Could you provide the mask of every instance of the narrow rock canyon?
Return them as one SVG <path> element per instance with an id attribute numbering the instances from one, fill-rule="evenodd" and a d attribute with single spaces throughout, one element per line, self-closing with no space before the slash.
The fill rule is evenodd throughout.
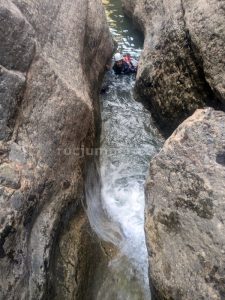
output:
<path id="1" fill-rule="evenodd" d="M 219 0 L 53 0 L 0 0 L 0 300 L 151 300 L 225 300 L 225 97 L 225 0 Z M 116 76 L 109 68 L 115 47 L 123 54 L 130 53 L 139 61 L 137 76 Z M 99 150 L 94 158 L 83 149 Z M 91 174 L 86 171 L 93 165 L 97 166 Z M 104 88 L 100 89 L 107 69 L 107 73 Z"/>

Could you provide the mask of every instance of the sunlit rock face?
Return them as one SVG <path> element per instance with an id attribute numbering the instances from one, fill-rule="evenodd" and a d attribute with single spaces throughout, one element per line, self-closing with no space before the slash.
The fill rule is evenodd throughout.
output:
<path id="1" fill-rule="evenodd" d="M 224 1 L 215 0 L 209 1 L 194 1 L 190 0 L 186 1 L 170 0 L 165 1 L 159 0 L 155 1 L 149 0 L 122 0 L 124 7 L 126 13 L 132 17 L 145 33 L 145 40 L 144 51 L 141 58 L 137 78 L 136 91 L 140 100 L 146 103 L 162 128 L 170 133 L 187 117 L 191 115 L 196 109 L 206 105 L 211 106 L 219 106 L 224 107 L 225 103 L 225 87 L 224 83 L 225 75 L 225 67 L 224 48 L 225 44 Z"/>
<path id="2" fill-rule="evenodd" d="M 77 155 L 79 147 L 91 146 L 95 138 L 96 127 L 95 125 L 98 113 L 98 91 L 106 62 L 111 55 L 113 44 L 109 33 L 104 11 L 100 0 L 51 1 L 45 0 L 35 1 L 21 0 L 7 1 L 1 0 L 0 5 L 0 155 L 1 160 L 0 175 L 0 299 L 62 299 L 62 294 L 68 299 L 78 299 L 80 286 L 84 287 L 81 274 L 88 272 L 90 266 L 84 264 L 84 255 L 78 256 L 89 242 L 89 238 L 82 238 L 82 230 L 87 227 L 87 221 L 83 214 L 76 225 L 73 221 L 83 198 L 84 158 Z M 64 287 L 60 290 L 56 283 L 58 279 Z M 70 268 L 60 268 L 60 264 L 69 264 Z M 64 241 L 67 230 L 73 232 Z M 54 268 L 63 270 L 59 277 Z M 61 253 L 63 263 L 58 259 L 57 253 Z M 62 245 L 62 251 L 58 251 L 56 245 Z M 89 260 L 89 250 L 85 259 Z M 73 231 L 77 228 L 77 236 Z M 57 265 L 53 264 L 56 259 Z"/>
<path id="3" fill-rule="evenodd" d="M 225 299 L 225 275 L 224 271 L 225 257 L 225 185 L 224 181 L 225 175 L 225 113 L 211 109 L 196 110 L 195 114 L 182 123 L 165 144 L 162 150 L 152 161 L 146 186 L 146 223 L 145 228 L 149 251 L 150 273 L 154 296 L 158 299 L 191 300 L 204 299 Z"/>

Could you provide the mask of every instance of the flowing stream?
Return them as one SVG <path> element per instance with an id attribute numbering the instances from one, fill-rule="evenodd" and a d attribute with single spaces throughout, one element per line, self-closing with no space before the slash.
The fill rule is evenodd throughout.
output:
<path id="1" fill-rule="evenodd" d="M 90 170 L 86 185 L 87 210 L 90 223 L 101 239 L 112 243 L 118 247 L 119 252 L 110 263 L 106 274 L 97 294 L 97 300 L 132 300 L 151 299 L 149 288 L 147 252 L 144 229 L 144 186 L 150 159 L 159 151 L 163 141 L 152 120 L 150 113 L 139 103 L 133 99 L 134 76 L 115 76 L 112 72 L 108 72 L 106 80 L 109 89 L 101 96 L 101 105 L 102 127 L 101 138 L 100 167 L 98 168 L 99 178 Z M 139 57 L 142 49 L 143 39 L 130 22 L 124 17 L 120 0 L 103 0 L 110 28 L 113 35 L 118 44 L 118 50 L 124 54 L 129 52 L 133 57 Z"/>

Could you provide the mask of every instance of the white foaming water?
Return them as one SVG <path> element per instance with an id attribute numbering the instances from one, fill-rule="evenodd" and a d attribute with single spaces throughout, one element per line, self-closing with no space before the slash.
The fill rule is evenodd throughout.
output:
<path id="1" fill-rule="evenodd" d="M 136 102 L 133 98 L 132 90 L 134 82 L 134 78 L 130 77 L 117 78 L 113 77 L 109 90 L 101 99 L 102 109 L 102 125 L 101 146 L 103 150 L 100 159 L 100 170 L 102 185 L 101 195 L 102 207 L 108 217 L 119 229 L 122 237 L 118 244 L 122 254 L 127 256 L 132 264 L 140 283 L 147 289 L 148 285 L 148 256 L 145 242 L 144 221 L 144 209 L 145 205 L 144 192 L 144 188 L 145 178 L 151 157 L 156 153 L 161 145 L 161 140 L 157 131 L 152 124 L 151 117 L 148 111 L 144 109 L 142 105 Z"/>
<path id="2" fill-rule="evenodd" d="M 141 277 L 143 276 L 144 281 L 148 279 L 147 272 L 148 274 L 147 250 L 145 245 L 144 222 L 144 201 L 143 184 L 142 184 L 127 174 L 128 166 L 121 164 L 119 168 L 120 172 L 118 170 L 114 170 L 114 167 L 100 170 L 102 171 L 103 184 L 102 189 L 102 200 L 105 210 L 112 220 L 115 223 L 119 225 L 122 235 L 122 239 L 119 244 L 122 253 L 128 256 Z"/>
<path id="3" fill-rule="evenodd" d="M 121 295 L 126 295 L 125 299 L 130 300 L 150 299 L 148 272 L 148 259 L 147 250 L 145 242 L 144 221 L 144 209 L 145 205 L 144 196 L 144 184 L 149 162 L 161 146 L 162 140 L 159 135 L 157 130 L 153 125 L 150 114 L 142 105 L 134 100 L 132 92 L 134 83 L 134 77 L 130 76 L 116 77 L 112 74 L 107 74 L 111 80 L 108 91 L 101 98 L 102 131 L 101 138 L 101 143 L 100 166 L 97 171 L 90 171 L 87 179 L 86 186 L 87 211 L 91 225 L 102 239 L 114 243 L 120 250 L 120 254 L 110 263 L 111 273 L 104 283 L 98 299 L 113 299 L 113 297 L 120 299 Z M 117 286 L 112 290 L 107 287 L 112 282 L 116 282 L 112 278 L 126 278 L 126 283 L 118 281 Z M 132 285 L 135 277 L 135 292 L 128 289 L 129 285 Z M 97 172 L 99 179 L 96 175 Z"/>
<path id="4" fill-rule="evenodd" d="M 114 299 L 133 300 L 150 299 L 148 272 L 148 258 L 145 240 L 144 223 L 144 209 L 145 205 L 144 194 L 144 185 L 148 167 L 150 160 L 161 147 L 162 139 L 153 124 L 150 113 L 134 100 L 132 91 L 135 81 L 134 76 L 116 76 L 109 72 L 107 76 L 108 90 L 101 98 L 102 131 L 101 136 L 101 145 L 100 166 L 98 170 L 99 180 L 96 176 L 96 172 L 89 172 L 86 184 L 87 213 L 92 226 L 102 239 L 114 243 L 120 250 L 120 255 L 110 263 L 111 273 L 105 280 L 99 292 L 98 300 Z M 138 37 L 130 28 L 122 17 L 120 0 L 104 0 L 111 30 L 119 45 L 119 50 L 124 53 L 128 51 L 134 56 L 138 57 L 141 49 Z M 113 289 L 112 284 L 116 285 Z"/>

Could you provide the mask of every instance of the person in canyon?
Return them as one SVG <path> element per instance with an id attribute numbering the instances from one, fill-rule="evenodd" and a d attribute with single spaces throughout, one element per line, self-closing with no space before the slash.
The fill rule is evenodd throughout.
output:
<path id="1" fill-rule="evenodd" d="M 106 65 L 106 72 L 107 70 L 105 77 L 100 93 L 103 94 L 108 91 L 110 83 L 112 79 L 112 69 L 116 75 L 123 75 L 136 74 L 137 72 L 138 65 L 138 61 L 133 58 L 132 58 L 130 54 L 123 55 L 119 53 L 116 53 L 114 56 L 114 63 L 112 67 L 111 63 L 107 64 Z"/>
<path id="2" fill-rule="evenodd" d="M 120 53 L 116 53 L 114 56 L 115 64 L 114 62 L 113 69 L 116 75 L 122 75 L 136 73 L 137 71 L 137 66 L 134 65 L 131 58 L 129 54 L 128 54 L 125 56 L 121 55 Z"/>

